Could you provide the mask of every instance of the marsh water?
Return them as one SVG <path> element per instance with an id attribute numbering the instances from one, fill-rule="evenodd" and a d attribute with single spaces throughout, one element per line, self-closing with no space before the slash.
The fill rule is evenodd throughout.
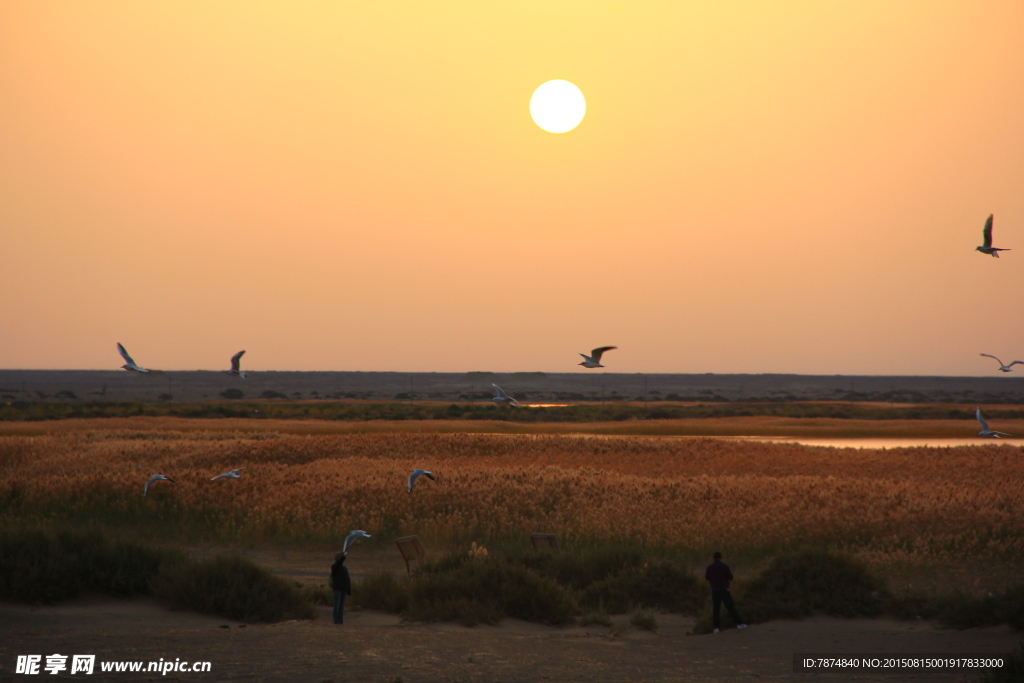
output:
<path id="1" fill-rule="evenodd" d="M 1024 446 L 1024 438 L 989 439 L 977 437 L 971 438 L 852 438 L 807 437 L 740 436 L 742 437 L 715 437 L 738 440 L 780 443 L 791 443 L 812 446 L 839 448 L 872 448 L 947 447 L 984 445 Z"/>

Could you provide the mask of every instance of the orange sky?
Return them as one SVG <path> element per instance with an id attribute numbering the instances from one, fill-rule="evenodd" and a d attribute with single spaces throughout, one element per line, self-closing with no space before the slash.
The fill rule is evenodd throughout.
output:
<path id="1" fill-rule="evenodd" d="M 1024 3 L 1014 1 L 478 2 L 136 2 L 9 0 L 0 11 L 0 368 L 118 368 L 120 340 L 142 365 L 165 369 L 221 369 L 239 348 L 251 370 L 568 371 L 595 345 L 618 344 L 605 363 L 614 372 L 776 372 L 864 374 L 989 374 L 995 364 L 977 353 L 1024 359 Z M 529 97 L 538 85 L 555 77 L 575 82 L 588 98 L 587 118 L 564 136 L 543 132 L 529 119 Z M 1015 249 L 996 260 L 973 251 L 988 213 L 996 214 L 996 243 Z"/>

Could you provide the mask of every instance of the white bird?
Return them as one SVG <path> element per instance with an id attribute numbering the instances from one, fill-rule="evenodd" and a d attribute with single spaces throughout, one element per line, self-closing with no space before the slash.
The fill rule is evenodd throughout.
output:
<path id="1" fill-rule="evenodd" d="M 983 234 L 984 244 L 976 248 L 978 251 L 998 258 L 999 256 L 998 252 L 1011 249 L 996 248 L 992 246 L 992 232 L 994 215 L 990 215 L 987 220 L 983 229 Z"/>
<path id="2" fill-rule="evenodd" d="M 515 407 L 519 407 L 519 403 L 515 399 L 508 395 L 499 387 L 495 384 L 492 383 L 492 387 L 496 392 L 496 396 L 492 398 L 495 403 L 505 405 L 509 405 Z"/>
<path id="3" fill-rule="evenodd" d="M 602 356 L 606 351 L 617 349 L 615 346 L 607 346 L 593 349 L 590 356 L 580 353 L 580 354 L 584 359 L 584 361 L 578 364 L 586 368 L 593 368 L 604 367 L 600 362 Z"/>
<path id="4" fill-rule="evenodd" d="M 168 481 L 173 484 L 177 484 L 173 480 L 168 477 L 164 475 L 159 474 L 155 474 L 150 477 L 145 486 L 144 491 L 144 496 L 146 496 L 152 485 L 157 481 L 164 480 Z"/>
<path id="5" fill-rule="evenodd" d="M 211 481 L 224 478 L 233 478 L 237 479 L 240 478 L 239 472 L 245 469 L 245 467 L 241 467 L 222 474 L 216 476 L 210 479 Z"/>
<path id="6" fill-rule="evenodd" d="M 1024 361 L 1016 360 L 1007 365 L 1005 364 L 999 359 L 993 355 L 983 353 L 979 355 L 992 358 L 998 361 L 1000 365 L 999 370 L 1003 372 L 1012 372 L 1012 366 L 1016 364 L 1020 364 L 1024 365 Z"/>
<path id="7" fill-rule="evenodd" d="M 421 469 L 414 469 L 408 478 L 407 485 L 407 491 L 411 493 L 416 480 L 422 475 L 435 482 L 436 480 L 432 472 Z"/>
<path id="8" fill-rule="evenodd" d="M 988 438 L 999 438 L 1003 436 L 1013 436 L 1013 435 L 1001 432 L 990 430 L 988 424 L 983 417 L 979 406 L 976 409 L 976 418 L 981 425 L 983 431 L 979 432 L 979 437 Z"/>
<path id="9" fill-rule="evenodd" d="M 360 538 L 371 538 L 371 535 L 362 530 L 354 530 L 348 535 L 344 542 L 342 554 L 347 554 L 349 548 L 354 542 Z"/>
<path id="10" fill-rule="evenodd" d="M 122 367 L 124 370 L 145 373 L 151 372 L 151 371 L 138 365 L 132 358 L 121 343 L 117 343 L 117 347 L 120 354 L 126 362 Z"/>
<path id="11" fill-rule="evenodd" d="M 245 352 L 245 349 L 233 355 L 231 359 L 231 369 L 222 371 L 223 373 L 240 377 L 244 380 L 246 377 L 246 373 L 240 370 L 240 359 Z"/>

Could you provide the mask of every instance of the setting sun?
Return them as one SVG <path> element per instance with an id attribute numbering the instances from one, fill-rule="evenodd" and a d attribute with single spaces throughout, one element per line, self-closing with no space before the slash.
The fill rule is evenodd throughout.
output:
<path id="1" fill-rule="evenodd" d="M 581 90 L 574 84 L 564 80 L 552 80 L 541 85 L 534 92 L 530 101 L 530 113 L 535 123 L 545 131 L 553 133 L 564 133 L 575 129 L 584 118 L 586 111 L 586 100 Z"/>

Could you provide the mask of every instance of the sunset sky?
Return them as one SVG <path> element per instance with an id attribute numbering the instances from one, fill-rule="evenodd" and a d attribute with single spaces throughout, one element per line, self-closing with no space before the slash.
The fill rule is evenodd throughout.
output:
<path id="1" fill-rule="evenodd" d="M 120 340 L 141 365 L 164 369 L 222 369 L 239 348 L 249 370 L 580 371 L 578 352 L 617 344 L 605 358 L 608 372 L 782 372 L 836 374 L 992 374 L 996 364 L 978 353 L 1024 360 L 1024 2 L 958 1 L 463 2 L 7 1 L 0 13 L 0 368 L 116 369 Z M 544 132 L 529 118 L 529 97 L 539 85 L 554 78 L 576 83 L 587 99 L 587 116 L 576 130 L 560 135 Z M 974 251 L 988 214 L 994 213 L 996 245 L 1014 249 L 997 260 Z"/>

